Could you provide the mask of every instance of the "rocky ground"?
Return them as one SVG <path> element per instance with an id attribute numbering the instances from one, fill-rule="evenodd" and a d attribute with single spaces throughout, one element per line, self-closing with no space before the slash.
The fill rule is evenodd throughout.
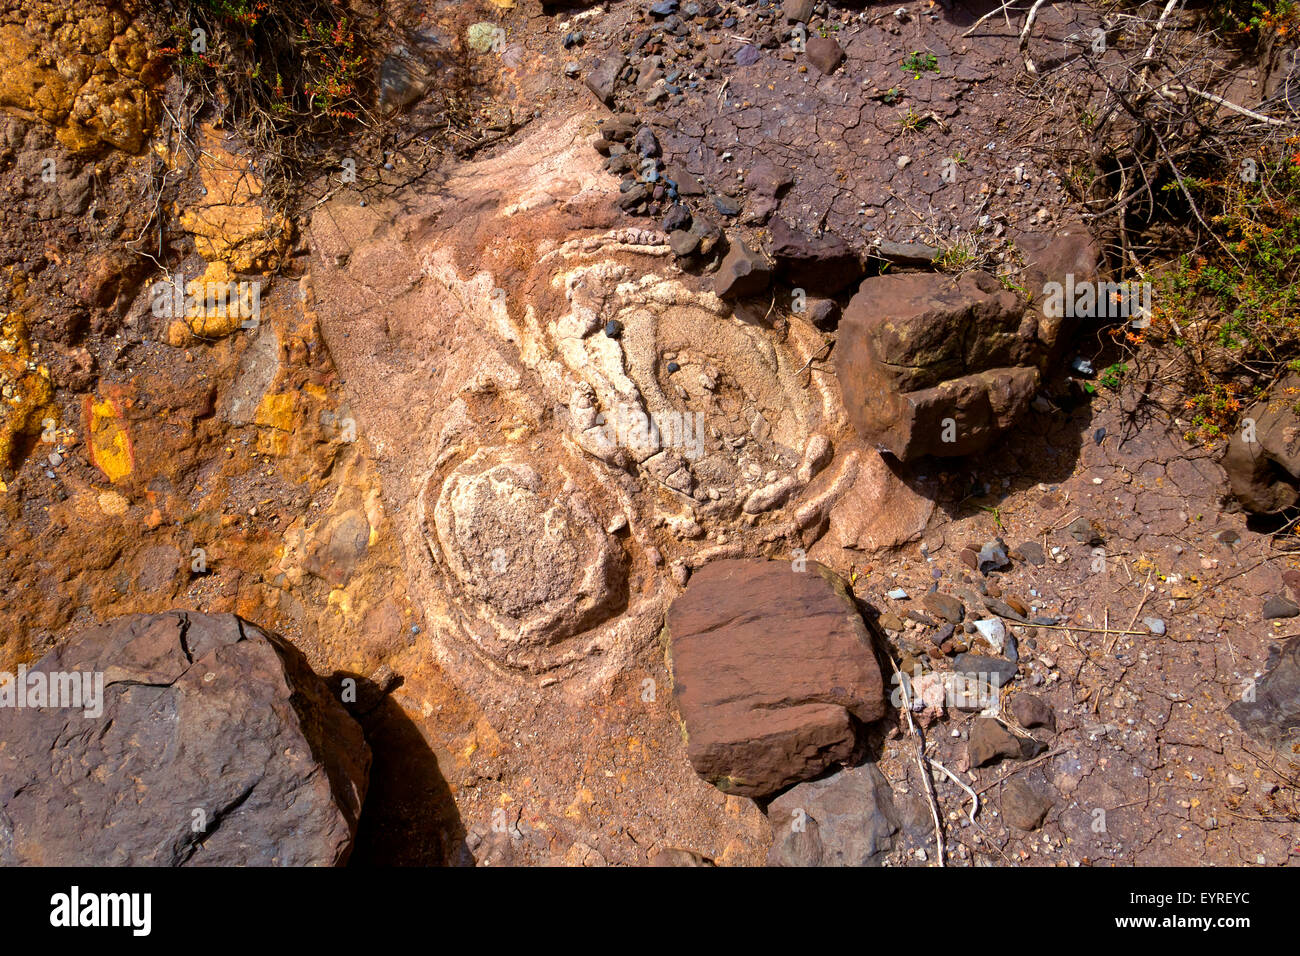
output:
<path id="1" fill-rule="evenodd" d="M 1280 521 L 1247 517 L 1230 493 L 1218 451 L 1186 444 L 1177 401 L 1141 385 L 1092 391 L 1075 358 L 1098 359 L 1095 329 L 1054 322 L 1027 291 L 1058 275 L 1106 268 L 1044 147 L 1057 133 L 1000 17 L 964 35 L 991 4 L 662 3 L 551 9 L 525 3 L 431 5 L 418 27 L 428 48 L 463 52 L 485 100 L 479 147 L 443 157 L 422 139 L 419 95 L 404 114 L 405 148 L 360 161 L 359 182 L 324 183 L 320 201 L 282 234 L 262 206 L 256 164 L 230 129 L 202 122 L 188 132 L 129 106 L 175 90 L 129 13 L 80 3 L 64 14 L 4 7 L 3 134 L 3 491 L 0 495 L 0 669 L 35 663 L 115 618 L 173 610 L 236 615 L 293 645 L 359 723 L 372 756 L 351 864 L 936 864 L 932 803 L 916 752 L 922 738 L 950 865 L 1297 864 L 1295 630 L 1300 569 Z M 157 307 L 170 275 L 260 281 L 260 314 L 249 324 L 207 308 L 185 317 Z M 1065 76 L 1103 13 L 1076 2 L 1045 8 L 1034 37 L 1039 69 Z M 312 861 L 340 859 L 334 813 L 349 816 L 349 798 L 335 785 Z M 945 691 L 959 674 L 998 675 L 998 689 L 973 702 Z M 929 456 L 947 409 L 959 428 L 962 458 Z M 6 764 L 0 824 L 21 835 L 24 813 Z M 907 419 L 897 396 L 939 417 Z M 251 789 L 287 786 L 281 767 Z"/>

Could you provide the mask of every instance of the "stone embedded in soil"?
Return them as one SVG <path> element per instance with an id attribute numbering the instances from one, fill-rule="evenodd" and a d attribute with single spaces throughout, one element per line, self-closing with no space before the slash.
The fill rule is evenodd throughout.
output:
<path id="1" fill-rule="evenodd" d="M 1268 598 L 1264 603 L 1262 610 L 1262 616 L 1264 620 L 1282 619 L 1293 618 L 1300 614 L 1300 605 L 1286 597 L 1279 595 L 1275 595 Z"/>
<path id="2" fill-rule="evenodd" d="M 970 766 L 975 769 L 1004 759 L 1019 759 L 1022 753 L 1020 738 L 1010 732 L 998 720 L 991 718 L 976 718 L 972 723 L 968 740 L 968 751 Z"/>
<path id="3" fill-rule="evenodd" d="M 342 865 L 349 856 L 367 786 L 370 752 L 360 728 L 294 647 L 234 616 L 178 612 L 124 617 L 65 642 L 34 666 L 31 672 L 103 674 L 102 714 L 66 707 L 0 707 L 0 864 L 86 866 L 181 865 Z"/>
<path id="4" fill-rule="evenodd" d="M 994 571 L 1002 570 L 1010 566 L 1010 560 L 1003 543 L 998 539 L 984 544 L 978 553 L 978 570 L 983 574 L 987 575 Z"/>
<path id="5" fill-rule="evenodd" d="M 1045 727 L 1053 731 L 1057 728 L 1053 708 L 1040 697 L 1031 694 L 1021 693 L 1013 697 L 1010 704 L 1010 709 L 1012 714 L 1022 727 L 1029 729 Z"/>
<path id="6" fill-rule="evenodd" d="M 644 158 L 658 158 L 661 154 L 661 148 L 658 140 L 652 130 L 647 127 L 641 127 L 635 136 L 634 143 L 636 150 Z"/>
<path id="7" fill-rule="evenodd" d="M 736 51 L 734 59 L 736 64 L 740 66 L 749 66 L 757 63 L 761 56 L 759 48 L 753 44 L 745 44 Z"/>
<path id="8" fill-rule="evenodd" d="M 1045 751 L 1046 745 L 1030 737 L 1022 737 L 1012 733 L 997 719 L 986 717 L 978 717 L 972 723 L 968 740 L 968 754 L 972 768 L 988 765 L 1003 759 L 1029 759 Z"/>
<path id="9" fill-rule="evenodd" d="M 833 330 L 838 323 L 840 316 L 840 307 L 833 299 L 825 298 L 811 297 L 806 300 L 806 308 L 804 316 L 815 328 L 825 331 Z"/>
<path id="10" fill-rule="evenodd" d="M 1033 541 L 1026 541 L 1015 548 L 1011 554 L 1032 565 L 1040 567 L 1046 563 L 1046 556 L 1041 545 Z"/>
<path id="11" fill-rule="evenodd" d="M 805 46 L 805 54 L 809 62 L 822 73 L 828 75 L 834 72 L 845 59 L 845 52 L 834 39 L 827 37 L 814 37 L 807 40 Z"/>
<path id="12" fill-rule="evenodd" d="M 1283 511 L 1300 502 L 1300 442 L 1295 441 L 1300 421 L 1290 402 L 1270 399 L 1251 406 L 1243 412 L 1243 420 L 1254 420 L 1253 442 L 1247 442 L 1245 433 L 1236 435 L 1229 441 L 1221 462 L 1232 492 L 1247 510 L 1262 514 L 1272 514 Z M 1275 396 L 1294 394 L 1300 387 L 1300 374 L 1291 374 L 1272 388 Z"/>
<path id="13" fill-rule="evenodd" d="M 669 236 L 669 245 L 674 254 L 679 257 L 686 257 L 694 254 L 699 250 L 701 243 L 701 237 L 695 232 L 683 229 L 671 232 Z"/>
<path id="14" fill-rule="evenodd" d="M 952 624 L 960 624 L 963 620 L 965 611 L 962 602 L 955 597 L 937 592 L 932 592 L 924 595 L 923 602 L 924 606 L 935 615 Z"/>
<path id="15" fill-rule="evenodd" d="M 1027 617 L 1008 602 L 997 598 L 985 597 L 980 600 L 987 609 L 998 616 L 1022 623 L 1028 623 Z"/>
<path id="16" fill-rule="evenodd" d="M 1080 517 L 1074 520 L 1066 529 L 1070 536 L 1080 543 L 1092 546 L 1097 546 L 1103 543 L 1104 537 L 1100 528 L 1096 523 L 1084 517 Z"/>
<path id="17" fill-rule="evenodd" d="M 906 462 L 925 455 L 960 456 L 983 450 L 1023 414 L 1037 390 L 1047 343 L 1040 341 L 1041 325 L 1025 313 L 1024 303 L 991 276 L 973 271 L 956 280 L 939 274 L 911 273 L 866 278 L 844 313 L 834 360 L 850 419 L 861 437 Z"/>
<path id="18" fill-rule="evenodd" d="M 662 848 L 652 853 L 649 866 L 658 868 L 669 867 L 712 867 L 716 865 L 712 860 L 695 851 L 682 848 Z"/>
<path id="19" fill-rule="evenodd" d="M 996 679 L 997 686 L 1007 686 L 1018 674 L 1017 665 L 1011 661 L 968 653 L 957 654 L 953 661 L 953 671 L 976 676 L 991 683 Z"/>
<path id="20" fill-rule="evenodd" d="M 873 762 L 844 769 L 826 778 L 797 785 L 779 796 L 768 807 L 767 814 L 773 825 L 775 838 L 766 860 L 770 866 L 880 866 L 898 843 L 901 825 L 889 783 Z"/>
<path id="21" fill-rule="evenodd" d="M 598 99 L 607 106 L 612 106 L 615 90 L 620 76 L 628 62 L 627 57 L 617 53 L 598 60 L 583 82 Z"/>
<path id="22" fill-rule="evenodd" d="M 1296 761 L 1296 748 L 1300 746 L 1300 638 L 1291 637 L 1283 644 L 1279 653 L 1270 656 L 1267 673 L 1254 687 L 1254 700 L 1238 700 L 1228 706 L 1228 712 L 1248 735 L 1273 747 L 1294 765 Z"/>
<path id="23" fill-rule="evenodd" d="M 721 263 L 714 281 L 714 291 L 720 298 L 741 298 L 759 294 L 768 287 L 772 276 L 772 265 L 760 254 L 753 251 L 743 241 L 735 240 Z"/>
<path id="24" fill-rule="evenodd" d="M 885 714 L 883 683 L 866 627 L 843 581 L 829 569 L 810 561 L 803 572 L 786 562 L 732 559 L 711 562 L 693 574 L 688 587 L 669 609 L 666 629 L 676 702 L 686 734 L 689 761 L 700 776 L 727 793 L 758 798 L 818 775 L 833 764 L 848 760 L 858 748 L 857 728 Z"/>
<path id="25" fill-rule="evenodd" d="M 907 268 L 929 268 L 940 255 L 940 250 L 936 247 L 920 243 L 883 241 L 872 247 L 872 254 L 897 266 Z"/>
<path id="26" fill-rule="evenodd" d="M 782 7 L 783 14 L 789 22 L 801 22 L 806 23 L 810 21 L 815 4 L 815 0 L 784 0 Z"/>
<path id="27" fill-rule="evenodd" d="M 856 254 L 845 241 L 829 233 L 814 237 L 798 231 L 783 219 L 779 218 L 772 223 L 770 249 L 779 277 L 793 287 L 802 288 L 808 293 L 818 295 L 835 295 L 859 281 L 862 275 L 862 266 Z"/>
<path id="28" fill-rule="evenodd" d="M 713 195 L 712 202 L 715 209 L 719 214 L 728 217 L 734 217 L 739 215 L 742 208 L 741 203 L 731 197 L 723 195 Z"/>
<path id="29" fill-rule="evenodd" d="M 692 223 L 692 217 L 688 208 L 680 203 L 674 203 L 668 210 L 661 225 L 663 231 L 670 234 L 682 230 L 688 230 Z"/>
<path id="30" fill-rule="evenodd" d="M 1001 801 L 1001 815 L 1003 820 L 1010 825 L 1024 831 L 1033 831 L 1039 828 L 1053 805 L 1052 801 L 1038 792 L 1026 782 L 1014 777 L 1003 786 Z"/>
<path id="31" fill-rule="evenodd" d="M 784 166 L 766 159 L 761 159 L 750 169 L 745 179 L 745 184 L 750 196 L 744 221 L 750 224 L 763 224 L 779 206 L 784 193 L 794 182 L 793 174 Z"/>

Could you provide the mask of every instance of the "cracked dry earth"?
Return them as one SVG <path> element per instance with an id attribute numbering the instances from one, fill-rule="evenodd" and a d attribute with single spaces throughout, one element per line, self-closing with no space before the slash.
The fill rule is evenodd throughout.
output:
<path id="1" fill-rule="evenodd" d="M 724 5 L 735 27 L 703 26 L 675 38 L 636 4 L 618 3 L 579 11 L 476 11 L 506 26 L 506 45 L 476 66 L 511 131 L 492 147 L 413 178 L 400 160 L 381 188 L 340 189 L 303 219 L 295 244 L 260 244 L 248 161 L 228 132 L 206 128 L 202 153 L 171 133 L 144 156 L 110 150 L 93 162 L 68 149 L 59 119 L 6 118 L 3 186 L 12 197 L 49 202 L 34 219 L 8 203 L 4 229 L 23 241 L 10 258 L 6 334 L 51 386 L 34 389 L 27 429 L 4 476 L 0 666 L 13 669 L 105 620 L 175 608 L 236 614 L 289 640 L 336 692 L 352 677 L 363 692 L 351 707 L 373 754 L 352 864 L 621 865 L 708 860 L 728 866 L 810 861 L 795 816 L 821 814 L 822 863 L 835 863 L 834 800 L 800 788 L 756 799 L 722 792 L 693 770 L 665 649 L 665 616 L 704 566 L 727 559 L 817 560 L 851 583 L 891 691 L 887 659 L 942 676 L 961 652 L 994 656 L 1015 673 L 992 704 L 1017 756 L 974 767 L 991 725 L 976 709 L 916 701 L 929 755 L 964 783 L 934 772 L 951 865 L 1297 864 L 1295 755 L 1246 735 L 1228 711 L 1295 628 L 1260 616 L 1295 560 L 1231 508 L 1215 458 L 1182 442 L 1174 416 L 1134 390 L 1083 401 L 1077 381 L 1044 373 L 1037 401 L 990 450 L 965 458 L 896 462 L 855 433 L 837 376 L 835 334 L 791 311 L 789 290 L 739 301 L 716 294 L 717 263 L 674 256 L 659 197 L 631 207 L 594 139 L 615 110 L 651 127 L 685 206 L 758 249 L 769 245 L 776 214 L 804 232 L 824 228 L 868 258 L 876 242 L 939 242 L 979 233 L 994 265 L 1018 276 L 1017 236 L 1051 237 L 1076 220 L 1043 153 L 1013 37 L 961 34 L 986 7 L 918 4 L 819 9 L 814 19 L 846 50 L 847 64 L 826 77 L 792 53 L 773 5 Z M 148 284 L 119 250 L 144 224 L 125 184 L 150 182 L 162 170 L 182 178 L 185 238 L 169 250 L 171 271 L 266 274 L 259 327 L 192 334 L 151 314 Z M 933 865 L 934 830 L 906 714 L 897 705 L 864 731 L 847 812 L 857 862 Z M 629 76 L 603 105 L 583 83 L 614 53 L 682 82 L 667 98 Z M 1089 4 L 1052 4 L 1037 35 L 1063 58 L 1096 21 Z M 37 172 L 48 153 L 78 172 L 51 200 Z M 932 51 L 939 69 L 914 79 L 897 66 L 914 48 Z M 988 616 L 1004 620 L 1003 653 L 964 624 Z M 981 572 L 976 551 L 999 537 L 1010 553 L 1004 566 Z M 932 588 L 965 606 L 952 627 L 935 612 Z M 735 35 L 756 45 L 760 60 L 737 66 Z M 430 35 L 453 43 L 451 20 L 430 12 Z M 963 156 L 953 183 L 940 176 L 943 157 Z M 909 108 L 928 119 L 912 131 L 899 122 Z M 642 414 L 662 425 L 657 436 L 636 428 Z M 560 41 L 579 28 L 585 43 L 567 51 Z"/>

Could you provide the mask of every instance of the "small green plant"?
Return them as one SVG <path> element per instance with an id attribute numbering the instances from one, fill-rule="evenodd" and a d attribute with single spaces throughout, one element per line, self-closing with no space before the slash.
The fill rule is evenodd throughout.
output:
<path id="1" fill-rule="evenodd" d="M 902 69 L 906 72 L 913 75 L 913 78 L 919 80 L 924 73 L 931 72 L 938 74 L 940 71 L 937 58 L 934 54 L 915 51 L 906 56 L 902 62 Z"/>
<path id="2" fill-rule="evenodd" d="M 1300 350 L 1300 136 L 1289 136 L 1274 149 L 1241 160 L 1242 165 L 1185 180 L 1219 242 L 1199 255 L 1180 256 L 1163 275 L 1153 325 L 1196 361 L 1183 403 L 1192 423 L 1186 438 L 1212 445 L 1232 431 L 1243 406 L 1284 369 L 1300 367 L 1294 357 Z M 1214 368 L 1205 363 L 1204 357 L 1215 356 Z"/>
<path id="3" fill-rule="evenodd" d="M 960 240 L 943 249 L 935 264 L 943 271 L 960 274 L 971 270 L 977 267 L 979 255 L 974 245 L 965 241 Z"/>
<path id="4" fill-rule="evenodd" d="M 978 506 L 981 510 L 989 513 L 992 515 L 995 526 L 1000 533 L 1006 530 L 1000 515 L 1000 508 L 996 506 L 991 507 L 985 506 Z"/>
<path id="5" fill-rule="evenodd" d="M 1029 290 L 1024 286 L 1012 280 L 1009 275 L 1001 275 L 997 278 L 1004 289 L 1025 297 L 1028 300 L 1031 296 Z"/>
<path id="6" fill-rule="evenodd" d="M 915 133 L 920 131 L 931 119 L 929 115 L 920 113 L 914 108 L 910 106 L 900 114 L 900 128 L 903 133 Z"/>
<path id="7" fill-rule="evenodd" d="M 1129 371 L 1129 367 L 1127 363 L 1121 362 L 1117 362 L 1104 369 L 1098 380 L 1102 386 L 1111 390 L 1118 390 L 1122 382 L 1123 378 Z"/>

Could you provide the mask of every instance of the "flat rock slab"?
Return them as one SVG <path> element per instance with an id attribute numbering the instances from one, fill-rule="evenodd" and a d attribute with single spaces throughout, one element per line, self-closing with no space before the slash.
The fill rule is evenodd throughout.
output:
<path id="1" fill-rule="evenodd" d="M 668 635 L 675 697 L 687 735 L 688 757 L 697 773 L 724 792 L 758 798 L 816 776 L 831 765 L 848 759 L 856 748 L 858 726 L 882 717 L 885 711 L 882 679 L 867 630 L 843 581 L 829 569 L 810 561 L 802 572 L 787 562 L 736 559 L 710 562 L 692 576 L 688 589 L 673 604 L 668 615 Z"/>
<path id="2" fill-rule="evenodd" d="M 371 755 L 360 728 L 292 645 L 230 614 L 210 615 L 178 611 L 126 617 L 71 639 L 31 668 L 27 678 L 29 705 L 0 707 L 0 864 L 72 866 L 298 866 L 343 864 L 349 855 L 366 790 Z M 37 673 L 52 683 L 58 675 L 79 674 L 85 692 L 77 706 L 48 706 L 30 706 Z"/>

